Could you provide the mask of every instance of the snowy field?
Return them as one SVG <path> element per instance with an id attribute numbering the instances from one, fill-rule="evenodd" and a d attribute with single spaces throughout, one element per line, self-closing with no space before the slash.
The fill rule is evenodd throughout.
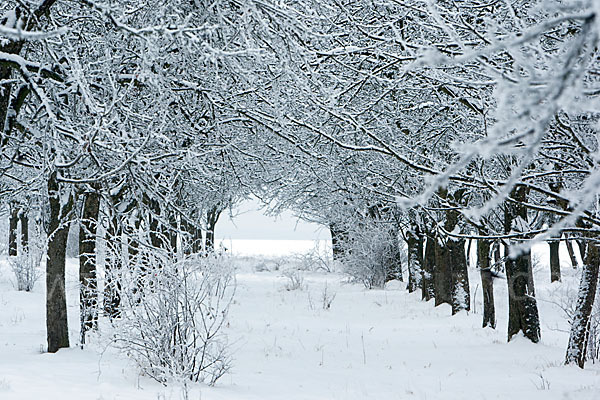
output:
<path id="1" fill-rule="evenodd" d="M 283 272 L 288 267 L 282 255 L 307 244 L 271 241 L 232 244 L 232 252 L 246 255 L 237 256 L 237 292 L 227 328 L 234 360 L 233 369 L 213 387 L 194 385 L 189 389 L 189 399 L 215 400 L 352 399 L 565 399 L 581 400 L 600 398 L 600 365 L 589 364 L 585 370 L 562 366 L 568 335 L 568 325 L 560 306 L 567 293 L 576 289 L 577 274 L 568 266 L 563 266 L 563 283 L 550 284 L 548 267 L 537 267 L 536 286 L 542 325 L 542 342 L 534 345 L 521 337 L 506 344 L 507 306 L 506 281 L 495 279 L 498 330 L 481 329 L 481 292 L 477 271 L 471 270 L 471 288 L 475 311 L 451 317 L 449 305 L 434 308 L 432 303 L 421 302 L 419 294 L 407 294 L 402 282 L 394 283 L 385 290 L 366 291 L 361 285 L 346 283 L 343 274 L 320 271 L 303 271 L 303 289 L 290 291 L 285 288 L 288 281 Z M 77 262 L 73 259 L 68 261 L 67 282 L 72 348 L 45 355 L 44 281 L 39 282 L 33 293 L 16 292 L 11 283 L 11 273 L 4 258 L 0 264 L 0 399 L 184 399 L 183 389 L 177 386 L 164 387 L 138 373 L 128 361 L 103 345 L 102 335 L 93 338 L 93 343 L 83 350 L 78 347 L 78 313 Z M 325 287 L 330 295 L 336 293 L 329 310 L 322 308 Z M 255 256 L 262 252 L 270 253 L 270 258 Z M 546 249 L 545 245 L 538 245 L 537 253 Z"/>

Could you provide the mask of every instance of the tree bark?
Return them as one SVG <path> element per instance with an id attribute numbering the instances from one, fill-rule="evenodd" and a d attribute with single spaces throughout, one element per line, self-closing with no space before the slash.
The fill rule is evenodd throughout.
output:
<path id="1" fill-rule="evenodd" d="M 550 262 L 551 282 L 560 281 L 561 279 L 560 260 L 559 256 L 559 252 L 560 240 L 555 240 L 553 241 L 549 241 L 550 255 Z"/>
<path id="2" fill-rule="evenodd" d="M 597 243 L 591 241 L 587 246 L 587 251 L 584 260 L 584 262 L 575 311 L 571 325 L 571 330 L 566 355 L 566 364 L 576 364 L 583 369 L 586 359 L 586 352 L 589 338 L 590 320 L 597 289 L 600 261 L 600 250 Z"/>
<path id="3" fill-rule="evenodd" d="M 332 239 L 332 245 L 333 261 L 342 261 L 344 258 L 346 253 L 345 252 L 347 248 L 347 232 L 340 228 L 335 223 L 330 223 L 329 226 Z"/>
<path id="4" fill-rule="evenodd" d="M 214 248 L 215 244 L 214 242 L 215 234 L 215 227 L 221 212 L 221 210 L 216 206 L 212 208 L 207 212 L 207 228 L 205 246 L 205 252 L 208 254 L 214 252 Z"/>
<path id="5" fill-rule="evenodd" d="M 567 237 L 565 242 L 569 256 L 571 263 L 573 269 L 574 267 L 574 269 L 578 267 L 578 262 L 575 255 L 572 243 L 572 241 Z"/>
<path id="6" fill-rule="evenodd" d="M 413 292 L 420 288 L 422 284 L 422 278 L 423 270 L 422 272 L 423 256 L 423 239 L 418 229 L 418 226 L 413 226 L 407 233 L 408 259 L 408 283 L 407 288 L 409 292 Z"/>
<path id="7" fill-rule="evenodd" d="M 21 226 L 21 242 L 22 248 L 24 253 L 27 253 L 29 245 L 29 218 L 27 212 L 23 210 L 19 213 L 20 224 Z"/>
<path id="8" fill-rule="evenodd" d="M 62 348 L 69 347 L 69 339 L 65 285 L 65 266 L 66 248 L 69 226 L 64 219 L 71 210 L 74 198 L 70 195 L 67 204 L 61 204 L 60 186 L 57 180 L 57 172 L 52 172 L 48 179 L 48 196 L 50 205 L 49 238 L 47 253 L 46 288 L 47 292 L 46 299 L 46 317 L 48 352 L 53 353 Z"/>
<path id="9" fill-rule="evenodd" d="M 97 325 L 98 313 L 97 306 L 98 304 L 96 258 L 96 239 L 97 227 L 99 215 L 100 201 L 99 194 L 95 191 L 90 191 L 86 196 L 83 204 L 82 217 L 80 225 L 79 242 L 79 261 L 80 267 L 79 271 L 80 289 L 80 304 L 81 334 L 82 344 L 85 344 L 85 334 L 88 330 L 95 329 Z"/>
<path id="10" fill-rule="evenodd" d="M 426 239 L 423 263 L 422 276 L 422 300 L 428 301 L 435 297 L 434 275 L 435 265 L 435 248 L 436 246 L 434 237 L 428 235 Z"/>
<path id="11" fill-rule="evenodd" d="M 487 327 L 488 326 L 495 329 L 496 323 L 494 298 L 493 285 L 493 279 L 490 262 L 490 241 L 481 239 L 477 241 L 477 266 L 480 271 L 482 285 L 483 299 L 483 320 L 482 327 Z"/>
<path id="12" fill-rule="evenodd" d="M 440 238 L 438 237 L 435 241 L 435 266 L 433 271 L 435 298 L 435 307 L 444 303 L 452 305 L 452 282 L 450 252 L 448 246 L 444 243 L 440 243 Z"/>
<path id="13" fill-rule="evenodd" d="M 540 340 L 540 334 L 539 317 L 536 299 L 530 288 L 530 250 L 524 254 L 519 255 L 514 258 L 508 256 L 506 262 L 506 269 L 509 292 L 509 306 L 508 341 L 520 331 L 535 344 Z"/>
<path id="14" fill-rule="evenodd" d="M 19 209 L 15 205 L 11 205 L 10 209 L 9 222 L 9 245 L 8 252 L 9 256 L 18 256 L 17 233 L 19 217 Z"/>
<path id="15" fill-rule="evenodd" d="M 513 257 L 509 254 L 508 245 L 505 249 L 505 267 L 508 285 L 509 305 L 508 340 L 520 331 L 535 344 L 540 341 L 540 329 L 538 309 L 534 291 L 531 261 L 531 251 L 529 250 Z M 521 225 L 527 222 L 527 208 L 520 204 L 505 204 L 504 225 L 505 232 L 518 231 Z M 511 198 L 518 202 L 526 202 L 528 193 L 526 188 L 518 186 L 511 191 Z"/>
<path id="16" fill-rule="evenodd" d="M 111 321 L 116 318 L 120 318 L 120 307 L 121 299 L 120 295 L 121 289 L 121 284 L 119 279 L 119 275 L 122 268 L 122 262 L 123 258 L 122 249 L 122 230 L 120 222 L 117 216 L 113 216 L 112 220 L 109 220 L 106 235 L 105 241 L 107 245 L 105 264 L 104 311 Z"/>
<path id="17" fill-rule="evenodd" d="M 449 257 L 451 277 L 451 297 L 452 315 L 453 315 L 463 310 L 470 311 L 470 290 L 468 276 L 468 272 L 465 248 L 465 239 L 449 238 L 446 245 Z"/>

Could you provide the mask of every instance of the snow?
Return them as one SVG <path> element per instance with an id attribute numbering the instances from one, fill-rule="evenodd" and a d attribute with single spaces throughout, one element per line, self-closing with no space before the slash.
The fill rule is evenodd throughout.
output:
<path id="1" fill-rule="evenodd" d="M 481 328 L 481 288 L 477 271 L 471 268 L 470 277 L 474 312 L 450 315 L 450 306 L 433 307 L 433 302 L 422 302 L 418 293 L 408 294 L 400 281 L 382 290 L 366 290 L 360 285 L 345 283 L 345 277 L 338 273 L 301 271 L 305 285 L 304 290 L 286 291 L 285 265 L 278 270 L 265 271 L 258 266 L 270 265 L 266 256 L 238 256 L 237 293 L 226 331 L 232 344 L 234 368 L 214 386 L 191 385 L 188 398 L 205 400 L 364 399 L 596 399 L 600 393 L 600 366 L 591 364 L 584 369 L 562 366 L 568 337 L 568 323 L 558 304 L 577 289 L 578 272 L 563 264 L 563 282 L 550 284 L 550 272 L 540 252 L 547 252 L 547 244 L 538 244 L 535 249 L 539 262 L 535 272 L 542 328 L 542 342 L 534 345 L 521 336 L 506 344 L 507 306 L 506 281 L 499 279 L 494 280 L 498 326 L 496 330 Z M 16 292 L 10 283 L 11 273 L 4 257 L 0 264 L 0 399 L 183 399 L 183 390 L 177 385 L 164 387 L 145 377 L 141 377 L 127 360 L 104 346 L 103 337 L 91 337 L 92 344 L 82 350 L 76 346 L 78 334 L 77 260 L 69 259 L 67 267 L 68 301 L 72 348 L 60 350 L 57 354 L 45 354 L 44 281 L 39 281 L 33 293 Z M 267 249 L 281 257 L 306 245 L 281 241 L 255 241 L 246 247 L 257 252 Z M 329 310 L 322 309 L 322 296 L 325 288 L 336 296 Z M 565 250 L 561 249 L 564 260 L 568 260 Z M 105 322 L 100 331 L 106 331 Z"/>

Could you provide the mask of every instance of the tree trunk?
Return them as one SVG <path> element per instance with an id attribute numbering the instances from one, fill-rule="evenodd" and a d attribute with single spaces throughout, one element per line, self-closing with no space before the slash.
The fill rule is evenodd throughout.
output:
<path id="1" fill-rule="evenodd" d="M 216 207 L 211 208 L 207 213 L 207 228 L 205 246 L 205 252 L 208 254 L 214 252 L 214 248 L 215 244 L 214 242 L 215 234 L 215 227 L 221 212 L 218 207 L 214 206 Z"/>
<path id="2" fill-rule="evenodd" d="M 535 344 L 540 341 L 540 329 L 538 309 L 534 291 L 530 250 L 511 258 L 509 248 L 505 246 L 505 267 L 508 285 L 509 305 L 508 340 L 520 331 Z M 505 232 L 517 231 L 521 225 L 527 223 L 527 208 L 519 204 L 505 204 L 504 226 Z M 511 191 L 511 197 L 518 202 L 526 202 L 528 193 L 526 188 L 517 186 Z"/>
<path id="3" fill-rule="evenodd" d="M 440 239 L 436 237 L 435 244 L 435 267 L 433 271 L 435 296 L 435 307 L 444 303 L 452 305 L 452 282 L 450 252 L 446 243 L 440 243 Z"/>
<path id="4" fill-rule="evenodd" d="M 409 292 L 413 292 L 420 288 L 422 284 L 423 244 L 422 237 L 420 234 L 416 225 L 415 227 L 407 232 L 408 260 L 408 283 L 407 288 Z"/>
<path id="5" fill-rule="evenodd" d="M 121 299 L 120 295 L 121 289 L 121 285 L 119 277 L 122 266 L 123 255 L 122 252 L 122 229 L 118 217 L 114 216 L 109 222 L 106 232 L 106 241 L 107 247 L 106 251 L 105 268 L 104 306 L 105 313 L 111 321 L 116 318 L 120 318 L 120 305 Z"/>
<path id="6" fill-rule="evenodd" d="M 451 297 L 452 315 L 453 315 L 463 310 L 470 311 L 470 290 L 468 276 L 468 270 L 465 249 L 465 239 L 449 238 L 446 244 L 449 257 L 451 277 Z"/>
<path id="7" fill-rule="evenodd" d="M 178 245 L 178 230 L 179 232 L 177 221 L 177 217 L 174 213 L 170 213 L 169 220 L 169 228 L 168 232 L 169 242 L 169 252 L 171 252 L 173 259 L 177 259 Z"/>
<path id="8" fill-rule="evenodd" d="M 590 327 L 590 319 L 597 289 L 600 261 L 600 250 L 597 243 L 591 241 L 587 246 L 587 251 L 584 262 L 575 311 L 571 325 L 571 330 L 566 355 L 566 364 L 577 364 L 580 368 L 584 367 Z"/>
<path id="9" fill-rule="evenodd" d="M 149 217 L 149 231 L 151 246 L 157 249 L 163 247 L 162 244 L 160 228 L 160 223 L 158 217 L 160 214 L 160 207 L 159 203 L 155 200 L 149 200 L 149 207 L 151 211 Z"/>
<path id="10" fill-rule="evenodd" d="M 333 261 L 342 261 L 344 258 L 347 245 L 346 239 L 348 234 L 341 229 L 334 223 L 330 223 L 329 226 L 332 239 L 332 245 Z"/>
<path id="11" fill-rule="evenodd" d="M 569 256 L 572 266 L 573 269 L 577 268 L 578 264 L 578 262 L 575 255 L 573 247 L 572 242 L 567 236 L 565 242 Z"/>
<path id="12" fill-rule="evenodd" d="M 85 344 L 85 334 L 88 330 L 95 329 L 97 325 L 98 313 L 97 306 L 98 302 L 96 260 L 96 240 L 97 226 L 99 215 L 100 199 L 97 191 L 91 191 L 86 195 L 83 206 L 79 237 L 79 255 L 80 305 L 81 329 L 81 336 L 82 344 Z"/>
<path id="13" fill-rule="evenodd" d="M 11 206 L 10 210 L 9 221 L 9 247 L 8 252 L 9 256 L 17 256 L 17 233 L 19 217 L 19 209 L 15 206 Z"/>
<path id="14" fill-rule="evenodd" d="M 549 241 L 550 255 L 550 262 L 551 282 L 560 281 L 561 279 L 560 260 L 559 256 L 559 252 L 560 240 Z"/>
<path id="15" fill-rule="evenodd" d="M 435 269 L 435 261 L 436 263 L 435 255 L 436 241 L 434 237 L 428 235 L 426 240 L 424 257 L 423 261 L 422 276 L 422 300 L 428 301 L 435 297 L 434 273 Z"/>
<path id="16" fill-rule="evenodd" d="M 19 215 L 20 222 L 21 226 L 21 243 L 24 254 L 28 252 L 29 242 L 29 220 L 28 215 L 26 211 L 22 210 Z"/>
<path id="17" fill-rule="evenodd" d="M 69 339 L 65 285 L 65 266 L 66 248 L 69 226 L 64 220 L 73 205 L 73 196 L 69 197 L 67 204 L 61 205 L 60 187 L 57 178 L 57 172 L 52 172 L 48 179 L 48 196 L 50 205 L 49 238 L 47 254 L 46 287 L 47 291 L 46 302 L 46 320 L 47 330 L 48 352 L 53 353 L 64 347 L 69 347 Z"/>
<path id="18" fill-rule="evenodd" d="M 509 306 L 508 341 L 520 331 L 535 344 L 540 340 L 540 333 L 539 318 L 536 299 L 530 288 L 530 250 L 525 253 L 515 257 L 517 258 L 507 257 L 506 264 L 506 270 L 509 293 Z"/>
<path id="19" fill-rule="evenodd" d="M 494 265 L 493 267 L 497 270 L 505 271 L 504 264 L 502 260 L 501 251 L 501 244 L 499 240 L 496 240 L 494 244 L 493 253 Z"/>
<path id="20" fill-rule="evenodd" d="M 480 271 L 482 285 L 483 299 L 483 322 L 482 327 L 487 327 L 488 326 L 495 329 L 496 325 L 495 310 L 493 286 L 493 277 L 491 272 L 490 257 L 490 241 L 481 239 L 477 241 L 477 266 Z"/>

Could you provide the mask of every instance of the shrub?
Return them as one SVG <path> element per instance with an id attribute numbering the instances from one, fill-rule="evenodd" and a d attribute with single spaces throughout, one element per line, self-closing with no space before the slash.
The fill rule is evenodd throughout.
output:
<path id="1" fill-rule="evenodd" d="M 176 263 L 167 256 L 155 257 L 151 264 L 132 269 L 137 272 L 121 275 L 121 318 L 116 324 L 113 343 L 137 363 L 142 373 L 162 383 L 173 381 L 200 381 L 212 385 L 231 367 L 226 338 L 222 331 L 234 293 L 233 274 L 230 261 L 227 257 L 212 255 L 205 257 L 194 255 Z"/>
<path id="2" fill-rule="evenodd" d="M 373 223 L 369 224 L 362 224 L 348 233 L 348 240 L 344 242 L 343 256 L 341 260 L 345 271 L 350 277 L 351 281 L 363 283 L 366 288 L 382 288 L 388 280 L 396 278 L 401 272 L 401 255 L 399 249 L 398 238 L 387 223 Z"/>
<path id="3" fill-rule="evenodd" d="M 32 242 L 29 248 L 23 249 L 19 255 L 14 257 L 9 257 L 9 261 L 12 270 L 15 275 L 16 285 L 17 290 L 29 292 L 32 291 L 37 281 L 42 275 L 42 270 L 40 269 L 40 265 L 44 252 L 43 246 Z"/>

